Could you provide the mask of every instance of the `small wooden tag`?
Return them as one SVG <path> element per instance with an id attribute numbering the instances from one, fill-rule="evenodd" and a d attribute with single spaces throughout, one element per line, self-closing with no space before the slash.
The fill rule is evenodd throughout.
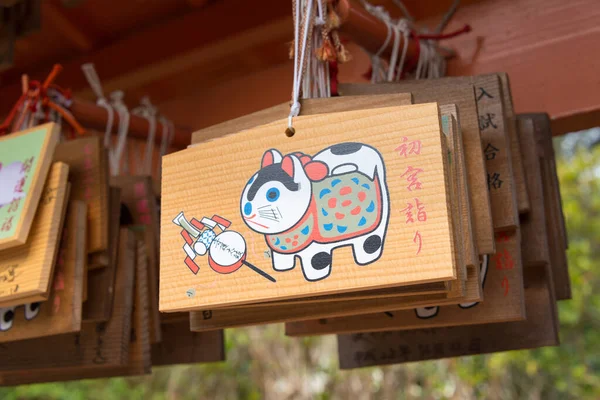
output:
<path id="1" fill-rule="evenodd" d="M 68 187 L 67 180 L 69 167 L 63 163 L 54 163 L 50 172 L 40 199 L 27 244 L 7 249 L 0 252 L 0 306 L 4 307 L 17 306 L 23 304 L 22 299 L 27 299 L 28 302 L 43 301 L 48 298 L 56 256 L 60 238 L 68 196 Z"/>
<path id="2" fill-rule="evenodd" d="M 547 114 L 525 114 L 517 117 L 533 120 L 534 126 L 534 131 L 539 150 L 541 154 L 540 166 L 542 174 L 547 230 L 549 234 L 548 240 L 557 300 L 569 299 L 572 297 L 567 258 L 565 251 L 568 245 L 557 174 L 555 158 L 552 141 L 552 133 L 550 129 L 550 120 Z"/>
<path id="3" fill-rule="evenodd" d="M 138 240 L 136 248 L 135 286 L 132 319 L 131 332 L 129 342 L 129 359 L 126 366 L 117 368 L 112 368 L 101 373 L 92 373 L 92 377 L 108 377 L 138 375 L 148 374 L 151 370 L 151 354 L 149 324 L 149 300 L 147 286 L 148 277 L 147 273 L 146 250 L 142 241 Z"/>
<path id="4" fill-rule="evenodd" d="M 99 137 L 91 136 L 65 142 L 57 146 L 54 157 L 54 161 L 60 161 L 69 165 L 69 180 L 71 184 L 71 199 L 83 201 L 88 205 L 88 252 L 92 253 L 96 252 L 105 251 L 108 247 L 109 238 L 108 234 L 109 226 L 108 183 L 108 167 L 104 148 Z"/>
<path id="5" fill-rule="evenodd" d="M 477 242 L 474 237 L 475 230 L 472 213 L 472 207 L 469 192 L 468 176 L 464 151 L 462 133 L 461 127 L 458 123 L 458 110 L 455 104 L 446 105 L 440 106 L 440 112 L 442 116 L 442 128 L 447 134 L 456 154 L 454 158 L 457 170 L 457 179 L 460 211 L 463 242 L 464 246 L 463 251 L 465 259 L 465 264 L 470 267 L 479 267 L 479 260 Z"/>
<path id="6" fill-rule="evenodd" d="M 162 335 L 162 342 L 152 345 L 152 364 L 157 366 L 184 364 L 216 362 L 225 360 L 224 335 L 222 330 L 207 332 L 191 332 L 189 328 L 189 318 L 181 322 L 169 323 L 161 325 Z"/>
<path id="7" fill-rule="evenodd" d="M 526 185 L 525 171 L 524 167 L 522 146 L 520 143 L 517 132 L 517 118 L 514 109 L 509 79 L 508 74 L 504 73 L 498 73 L 497 75 L 500 79 L 503 105 L 505 118 L 505 122 L 510 142 L 512 166 L 516 193 L 516 197 L 519 213 L 523 214 L 529 212 L 531 208 L 531 203 Z"/>
<path id="8" fill-rule="evenodd" d="M 27 241 L 49 172 L 55 148 L 59 139 L 59 130 L 57 124 L 49 123 L 26 130 L 0 137 L 0 250 L 21 245 Z"/>
<path id="9" fill-rule="evenodd" d="M 527 349 L 548 346 L 554 346 L 559 344 L 555 304 L 551 293 L 552 291 L 544 267 L 527 270 L 525 294 L 527 313 L 527 319 L 523 321 L 502 323 L 414 330 L 338 335 L 338 348 L 340 368 L 345 369 L 410 362 L 521 349 Z"/>
<path id="10" fill-rule="evenodd" d="M 132 220 L 131 228 L 135 230 L 137 237 L 144 242 L 144 248 L 146 252 L 146 260 L 148 271 L 148 290 L 150 301 L 150 312 L 149 316 L 150 324 L 151 343 L 160 342 L 160 315 L 158 309 L 158 240 L 159 231 L 158 211 L 151 180 L 149 176 L 119 176 L 111 178 L 111 185 L 121 188 L 121 200 L 126 206 L 131 214 Z"/>
<path id="11" fill-rule="evenodd" d="M 518 226 L 518 211 L 516 197 L 516 191 L 511 152 L 511 143 L 505 123 L 504 109 L 502 99 L 502 93 L 499 79 L 496 75 L 473 78 L 476 90 L 479 94 L 477 98 L 480 131 L 484 155 L 486 160 L 487 178 L 487 185 L 490 195 L 493 222 L 495 231 L 511 230 Z"/>
<path id="12" fill-rule="evenodd" d="M 537 149 L 533 120 L 526 118 L 518 118 L 518 137 L 522 148 L 525 148 L 529 150 L 523 153 L 523 162 L 526 173 L 526 180 L 530 201 L 533 206 L 527 214 L 521 217 L 521 226 L 523 237 L 526 239 L 522 241 L 523 262 L 525 267 L 532 266 L 550 264 L 550 250 L 548 244 L 548 235 L 553 235 L 549 229 L 547 232 L 545 202 L 542 178 L 542 172 L 540 166 L 540 155 Z"/>
<path id="13" fill-rule="evenodd" d="M 44 302 L 29 303 L 22 306 L 0 309 L 0 343 L 36 338 L 80 331 L 81 327 L 83 283 L 84 268 L 87 255 L 86 250 L 86 229 L 87 223 L 86 203 L 79 201 L 72 201 L 68 209 L 55 268 L 53 282 L 48 300 Z"/>
<path id="14" fill-rule="evenodd" d="M 111 187 L 109 196 L 110 212 L 111 216 L 110 221 L 110 237 L 109 248 L 106 253 L 110 257 L 106 267 L 88 271 L 88 294 L 87 299 L 83 306 L 83 319 L 87 322 L 105 322 L 109 320 L 113 304 L 115 277 L 118 262 L 119 241 L 121 206 L 121 193 L 120 189 Z"/>
<path id="15" fill-rule="evenodd" d="M 128 361 L 131 330 L 133 300 L 135 263 L 135 237 L 126 230 L 121 230 L 120 237 L 120 260 L 117 272 L 115 291 L 115 298 L 110 320 L 105 323 L 84 323 L 80 333 L 59 335 L 8 343 L 0 349 L 0 357 L 7 362 L 0 364 L 0 371 L 21 371 L 18 376 L 37 374 L 38 381 L 52 381 L 52 371 L 61 368 L 77 368 L 84 369 L 88 367 L 95 368 L 99 366 L 110 368 L 126 365 Z"/>

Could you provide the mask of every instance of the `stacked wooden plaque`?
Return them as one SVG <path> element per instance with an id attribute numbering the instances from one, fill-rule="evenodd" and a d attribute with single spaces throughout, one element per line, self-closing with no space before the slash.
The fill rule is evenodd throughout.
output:
<path id="1" fill-rule="evenodd" d="M 166 313 L 189 311 L 192 332 L 285 321 L 288 336 L 338 334 L 341 368 L 348 368 L 544 346 L 559 344 L 556 301 L 571 297 L 565 251 L 567 244 L 548 116 L 541 114 L 515 116 L 507 74 L 489 75 L 373 85 L 359 84 L 340 85 L 340 97 L 302 100 L 301 115 L 290 120 L 288 103 L 195 132 L 190 148 L 163 158 L 160 263 L 160 311 Z"/>
<path id="2" fill-rule="evenodd" d="M 107 153 L 98 136 L 90 136 L 59 144 L 59 128 L 51 123 L 0 138 L 0 355 L 0 386 L 88 378 L 148 374 L 152 365 L 218 361 L 224 358 L 222 332 L 193 333 L 179 319 L 167 319 L 162 325 L 158 311 L 158 268 L 157 264 L 158 212 L 149 177 L 108 177 Z"/>

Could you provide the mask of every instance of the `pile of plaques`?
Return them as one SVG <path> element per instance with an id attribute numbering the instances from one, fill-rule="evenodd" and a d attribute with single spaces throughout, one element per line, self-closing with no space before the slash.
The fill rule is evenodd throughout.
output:
<path id="1" fill-rule="evenodd" d="M 557 301 L 571 298 L 566 256 L 567 243 L 548 116 L 544 114 L 515 115 L 507 74 L 486 75 L 378 84 L 341 84 L 339 97 L 303 100 L 300 116 L 288 120 L 289 104 L 284 104 L 198 131 L 188 149 L 163 157 L 160 261 L 160 312 L 169 313 L 189 312 L 192 332 L 205 332 L 227 328 L 284 321 L 287 336 L 337 334 L 341 369 L 558 345 Z"/>
<path id="2" fill-rule="evenodd" d="M 103 377 L 148 374 L 152 365 L 218 361 L 224 357 L 222 332 L 194 333 L 189 331 L 187 315 L 169 315 L 162 319 L 158 311 L 158 198 L 149 176 L 109 176 L 107 151 L 98 137 L 93 135 L 60 143 L 60 128 L 50 123 L 0 137 L 0 344 L 0 385 L 7 385 Z"/>

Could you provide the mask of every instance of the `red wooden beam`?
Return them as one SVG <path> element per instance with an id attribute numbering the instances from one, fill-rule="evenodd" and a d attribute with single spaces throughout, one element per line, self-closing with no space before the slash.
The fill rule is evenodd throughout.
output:
<path id="1" fill-rule="evenodd" d="M 143 66 L 152 65 L 158 61 L 177 57 L 182 54 L 228 37 L 232 37 L 269 21 L 291 15 L 291 4 L 286 1 L 269 1 L 268 6 L 258 5 L 254 1 L 240 0 L 222 0 L 222 1 L 210 3 L 180 17 L 170 19 L 148 28 L 137 31 L 106 47 L 99 49 L 88 55 L 82 56 L 63 62 L 64 70 L 57 83 L 64 87 L 77 91 L 87 87 L 87 82 L 80 68 L 83 63 L 93 62 L 102 80 L 109 80 L 124 74 L 133 72 Z M 20 74 L 25 73 L 32 77 L 45 76 L 52 67 L 53 62 L 25 71 L 14 71 L 1 77 L 8 78 L 8 85 L 1 87 L 0 106 L 0 114 L 6 114 L 20 94 Z"/>
<path id="2" fill-rule="evenodd" d="M 509 73 L 516 113 L 546 112 L 551 116 L 553 133 L 557 135 L 584 129 L 600 126 L 600 54 L 597 50 L 600 42 L 600 7 L 597 0 L 524 0 L 502 1 L 488 0 L 460 8 L 447 29 L 453 30 L 468 22 L 473 29 L 470 34 L 443 42 L 456 49 L 458 57 L 450 62 L 448 70 L 449 75 L 471 75 L 502 71 Z M 439 18 L 432 18 L 429 25 L 434 27 Z"/>
<path id="3" fill-rule="evenodd" d="M 89 102 L 76 99 L 73 99 L 70 111 L 80 124 L 86 127 L 95 129 L 102 132 L 105 130 L 107 122 L 108 116 L 107 110 L 101 107 Z M 145 118 L 130 114 L 128 136 L 146 140 L 149 130 L 149 122 Z M 171 146 L 180 149 L 187 147 L 190 143 L 191 139 L 191 130 L 176 126 L 173 139 Z M 155 135 L 155 142 L 158 144 L 162 143 L 162 135 L 163 131 L 160 123 L 157 123 Z M 113 127 L 118 127 L 119 121 L 118 113 L 113 113 Z"/>

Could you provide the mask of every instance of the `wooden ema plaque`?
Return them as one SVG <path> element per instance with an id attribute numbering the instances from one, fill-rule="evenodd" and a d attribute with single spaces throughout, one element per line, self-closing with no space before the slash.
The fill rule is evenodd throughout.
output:
<path id="1" fill-rule="evenodd" d="M 189 328 L 189 318 L 188 320 L 171 323 L 161 324 L 161 330 L 162 342 L 152 345 L 152 365 L 157 366 L 199 363 L 217 362 L 225 360 L 224 335 L 222 330 L 206 332 L 191 332 Z"/>
<path id="2" fill-rule="evenodd" d="M 86 257 L 86 221 L 87 217 L 86 203 L 79 201 L 71 201 L 67 213 L 50 293 L 48 300 L 40 303 L 30 303 L 18 307 L 2 308 L 0 314 L 0 339 L 1 343 L 81 331 L 83 279 Z"/>
<path id="3" fill-rule="evenodd" d="M 161 311 L 180 311 L 216 305 L 230 305 L 400 285 L 407 283 L 455 279 L 444 157 L 437 104 L 426 104 L 300 117 L 295 119 L 297 134 L 289 139 L 284 133 L 287 120 L 227 136 L 163 158 L 163 187 L 161 235 Z M 427 222 L 420 227 L 408 226 L 393 209 L 414 200 L 416 196 L 427 210 Z M 404 155 L 397 153 L 405 138 L 411 146 Z M 396 246 L 383 252 L 386 240 L 392 240 Z M 202 185 L 191 184 L 199 173 L 203 176 Z M 227 180 L 217 179 L 225 165 Z"/>
<path id="4" fill-rule="evenodd" d="M 483 150 L 486 162 L 487 176 L 487 185 L 490 195 L 493 223 L 495 231 L 514 230 L 518 225 L 518 212 L 514 177 L 511 153 L 511 143 L 505 123 L 504 108 L 499 78 L 495 75 L 488 76 L 474 77 L 472 81 L 478 94 L 477 99 L 479 123 Z"/>
<path id="5" fill-rule="evenodd" d="M 457 197 L 460 216 L 461 240 L 463 247 L 464 264 L 468 267 L 474 267 L 479 266 L 479 254 L 476 241 L 474 237 L 475 228 L 472 215 L 472 207 L 469 195 L 469 188 L 467 170 L 461 129 L 458 123 L 458 110 L 456 105 L 445 105 L 440 107 L 441 119 L 443 132 L 446 134 L 450 143 L 448 147 L 452 149 L 456 170 Z"/>
<path id="6" fill-rule="evenodd" d="M 302 115 L 310 115 L 323 114 L 331 112 L 351 111 L 411 104 L 411 93 L 396 93 L 392 94 L 365 96 L 351 96 L 315 99 L 302 99 Z M 285 117 L 289 114 L 289 103 L 285 103 L 264 110 L 221 123 L 195 132 L 192 139 L 192 147 L 205 140 L 266 124 Z M 448 292 L 449 284 L 442 282 L 434 282 L 430 283 L 401 286 L 392 289 L 365 291 L 358 291 L 354 293 L 306 297 L 294 301 L 298 303 L 303 302 L 308 303 L 333 300 L 364 298 L 372 298 L 386 296 L 393 294 L 398 296 L 419 293 L 423 294 Z M 281 302 L 270 302 L 269 304 L 278 304 Z"/>
<path id="7" fill-rule="evenodd" d="M 115 289 L 115 298 L 110 320 L 105 323 L 83 323 L 80 333 L 53 336 L 7 343 L 0 350 L 0 356 L 4 361 L 0 366 L 2 373 L 16 370 L 21 371 L 20 376 L 35 373 L 43 375 L 44 382 L 52 378 L 52 370 L 62 368 L 76 368 L 80 369 L 101 367 L 112 368 L 127 365 L 129 358 L 129 346 L 131 334 L 134 286 L 135 258 L 135 238 L 133 234 L 124 228 L 120 233 L 120 248 Z"/>
<path id="8" fill-rule="evenodd" d="M 149 334 L 147 330 L 148 316 L 146 282 L 145 276 L 146 268 L 144 261 L 137 258 L 135 272 L 135 287 L 131 330 L 129 341 L 128 361 L 125 365 L 117 367 L 107 367 L 100 363 L 83 367 L 75 367 L 55 368 L 47 370 L 19 371 L 8 371 L 0 374 L 1 382 L 5 385 L 12 385 L 75 380 L 95 378 L 104 378 L 124 376 L 141 375 L 150 373 L 151 368 Z M 140 249 L 138 245 L 137 254 L 140 255 Z M 141 252 L 146 252 L 142 248 Z"/>
<path id="9" fill-rule="evenodd" d="M 135 286 L 131 332 L 129 340 L 129 355 L 127 365 L 120 367 L 86 372 L 75 379 L 81 379 L 85 378 L 127 376 L 149 374 L 151 370 L 151 354 L 149 324 L 149 299 L 147 287 L 147 274 L 148 268 L 146 256 L 146 250 L 143 241 L 138 240 L 136 250 Z"/>
<path id="10" fill-rule="evenodd" d="M 200 330 L 228 327 L 232 323 L 236 326 L 242 326 L 260 323 L 265 323 L 299 319 L 306 315 L 306 311 L 292 306 L 306 303 L 337 302 L 324 309 L 320 307 L 321 313 L 320 317 L 335 316 L 338 312 L 342 315 L 348 315 L 348 305 L 352 305 L 350 314 L 357 314 L 364 308 L 368 310 L 377 307 L 381 308 L 382 303 L 353 301 L 352 303 L 341 303 L 340 300 L 351 300 L 372 298 L 387 298 L 401 296 L 392 289 L 355 292 L 359 295 L 355 298 L 347 294 L 311 297 L 293 300 L 273 302 L 266 304 L 241 305 L 225 310 L 215 310 L 200 312 L 191 312 L 192 318 L 192 328 Z M 428 304 L 454 304 L 477 301 L 481 300 L 481 287 L 479 279 L 479 262 L 477 261 L 469 275 L 465 294 L 450 300 L 439 296 L 429 297 L 423 295 L 428 293 L 416 290 L 412 293 L 405 293 L 401 294 L 405 299 L 396 299 L 393 304 L 398 308 L 408 308 Z M 462 155 L 462 147 L 458 140 L 454 140 L 454 131 L 450 125 L 442 123 L 442 126 L 446 128 L 449 141 L 454 149 L 450 154 L 450 165 L 457 166 L 464 163 Z M 419 218 L 406 208 L 404 214 L 408 220 Z M 459 196 L 468 198 L 468 192 L 465 183 Z M 467 226 L 471 215 L 466 211 L 468 218 L 464 219 Z M 342 309 L 336 310 L 330 306 L 341 305 Z M 460 239 L 461 246 L 468 240 Z M 452 200 L 453 205 L 459 205 L 458 201 Z M 452 211 L 454 215 L 459 216 L 459 211 Z M 275 308 L 280 306 L 288 306 L 279 310 Z M 464 246 L 465 252 L 470 246 Z M 467 231 L 472 229 L 466 226 Z M 473 242 L 470 251 L 473 251 Z M 450 178 L 450 182 L 456 181 Z"/>
<path id="11" fill-rule="evenodd" d="M 330 300 L 319 303 L 317 307 L 303 306 L 296 303 L 279 304 L 275 306 L 268 303 L 264 305 L 244 306 L 190 312 L 190 329 L 197 332 L 208 331 L 225 328 L 238 327 L 277 322 L 301 321 L 313 318 L 326 318 L 356 315 L 358 313 L 388 312 L 388 310 L 411 309 L 446 302 L 456 303 L 456 299 L 448 300 L 447 294 L 422 295 L 372 298 L 353 300 Z M 473 278 L 468 280 L 473 283 Z"/>
<path id="12" fill-rule="evenodd" d="M 50 168 L 54 151 L 59 139 L 59 127 L 53 123 L 48 123 L 37 127 L 0 137 L 0 250 L 25 244 L 29 235 Z"/>
<path id="13" fill-rule="evenodd" d="M 513 350 L 536 348 L 546 346 L 555 346 L 559 344 L 557 315 L 552 286 L 547 278 L 544 266 L 525 270 L 525 294 L 527 313 L 527 319 L 523 321 L 502 323 L 414 330 L 348 334 L 338 336 L 338 348 L 340 368 L 344 369 L 418 361 Z"/>
<path id="14" fill-rule="evenodd" d="M 253 324 L 306 319 L 307 310 L 299 308 L 299 304 L 337 301 L 336 303 L 328 304 L 326 308 L 320 307 L 319 317 L 354 314 L 367 311 L 384 311 L 386 303 L 378 302 L 361 302 L 355 301 L 351 303 L 338 301 L 342 299 L 372 298 L 408 295 L 409 293 L 404 294 L 394 293 L 394 289 L 379 290 L 356 292 L 356 297 L 346 294 L 310 297 L 293 300 L 270 302 L 263 305 L 257 304 L 241 305 L 223 310 L 210 310 L 199 312 L 191 312 L 192 318 L 192 329 L 201 331 L 232 326 L 244 326 Z M 415 291 L 411 294 L 420 293 L 420 296 L 409 296 L 404 300 L 395 299 L 393 303 L 395 308 L 409 308 L 425 304 L 446 303 L 454 304 L 477 301 L 481 299 L 481 288 L 478 275 L 474 276 L 473 272 L 479 272 L 479 263 L 477 260 L 477 268 L 472 271 L 469 277 L 469 284 L 467 296 L 445 302 L 446 296 L 433 296 L 435 297 L 422 296 L 426 291 L 422 292 L 416 288 L 421 285 L 415 285 Z M 379 96 L 362 96 L 365 100 L 371 97 L 381 97 Z M 450 159 L 454 159 L 452 153 Z M 468 195 L 465 190 L 464 196 Z"/>
<path id="15" fill-rule="evenodd" d="M 121 189 L 121 201 L 128 209 L 132 218 L 131 222 L 138 238 L 143 241 L 146 252 L 146 262 L 148 266 L 147 283 L 150 300 L 150 321 L 151 343 L 160 342 L 160 315 L 158 309 L 158 240 L 159 231 L 158 211 L 151 180 L 149 176 L 120 176 L 111 178 L 111 185 Z"/>
<path id="16" fill-rule="evenodd" d="M 108 225 L 109 221 L 108 198 L 108 166 L 104 148 L 99 137 L 92 136 L 64 142 L 57 146 L 55 153 L 54 160 L 63 162 L 69 165 L 69 178 L 71 185 L 71 199 L 83 201 L 88 205 L 88 252 L 92 253 L 106 250 L 108 246 Z"/>
<path id="17" fill-rule="evenodd" d="M 369 95 L 390 93 L 411 92 L 415 104 L 435 102 L 441 105 L 455 104 L 459 111 L 459 117 L 458 124 L 461 128 L 463 138 L 470 194 L 475 232 L 475 237 L 480 256 L 494 253 L 494 235 L 489 192 L 483 189 L 487 187 L 486 168 L 483 156 L 482 143 L 480 138 L 476 99 L 472 84 L 454 83 L 449 80 L 441 82 L 429 80 L 409 81 L 400 83 L 362 84 L 339 84 L 339 92 L 344 96 Z"/>
<path id="18" fill-rule="evenodd" d="M 557 300 L 568 299 L 572 298 L 566 253 L 568 245 L 557 174 L 556 169 L 555 157 L 552 142 L 552 134 L 550 128 L 550 120 L 547 114 L 528 114 L 518 115 L 519 119 L 529 119 L 533 121 L 537 147 L 541 155 L 540 166 L 542 173 L 542 178 L 546 211 L 546 221 L 549 238 L 550 255 L 552 262 L 553 274 Z"/>
<path id="19" fill-rule="evenodd" d="M 451 219 L 453 235 L 452 238 L 453 242 L 457 279 L 450 282 L 450 290 L 448 294 L 448 298 L 463 298 L 466 294 L 467 266 L 464 260 L 466 250 L 464 243 L 469 239 L 462 239 L 468 235 L 463 234 L 463 220 L 461 214 L 461 193 L 459 191 L 458 179 L 457 144 L 450 136 L 454 134 L 455 129 L 450 127 L 450 123 L 442 116 L 441 120 L 445 143 L 444 148 L 448 158 L 448 163 L 447 186 L 450 192 L 448 197 L 451 210 Z M 411 213 L 411 209 L 407 203 L 407 207 L 402 210 L 406 212 L 406 222 L 409 223 L 415 218 Z M 475 291 L 479 286 L 475 281 Z M 480 300 L 478 295 L 477 300 Z"/>
<path id="20" fill-rule="evenodd" d="M 445 78 L 440 79 L 371 85 L 361 84 L 340 85 L 340 94 L 362 94 L 385 93 L 391 91 L 411 91 L 415 103 L 425 102 L 434 100 L 442 104 L 455 103 L 460 111 L 460 124 L 464 134 L 466 155 L 474 157 L 480 153 L 481 147 L 485 157 L 485 168 L 467 160 L 471 190 L 480 190 L 479 188 L 488 187 L 494 231 L 509 230 L 518 225 L 518 216 L 516 202 L 509 137 L 505 126 L 503 97 L 498 75 L 483 75 L 473 77 Z M 455 93 L 450 90 L 457 85 L 465 85 L 475 91 L 476 107 L 470 107 Z M 475 224 L 481 217 L 479 207 L 485 207 L 485 202 L 472 202 L 474 206 Z M 486 179 L 487 185 L 481 183 L 481 176 L 474 176 L 475 171 L 485 171 L 487 168 Z M 479 148 L 470 149 L 470 141 L 480 135 Z M 470 111 L 475 110 L 479 129 L 471 125 L 473 121 Z M 446 101 L 446 96 L 456 96 L 455 101 Z M 479 243 L 480 251 L 486 248 L 483 243 Z M 493 254 L 492 250 L 484 254 Z M 373 86 L 377 89 L 368 89 Z"/>
<path id="21" fill-rule="evenodd" d="M 27 302 L 42 301 L 48 299 L 52 274 L 59 245 L 60 234 L 62 231 L 63 219 L 68 197 L 68 165 L 61 163 L 53 163 L 42 193 L 27 244 L 0 251 L 0 307 L 7 307 L 22 305 L 24 298 Z"/>
<path id="22" fill-rule="evenodd" d="M 438 307 L 425 307 L 414 310 L 394 310 L 391 306 L 383 313 L 349 316 L 345 317 L 306 321 L 286 324 L 286 334 L 293 336 L 372 331 L 407 330 L 421 328 L 468 325 L 521 320 L 525 318 L 525 313 L 523 301 L 523 272 L 521 260 L 520 237 L 518 233 L 498 233 L 496 240 L 497 253 L 491 257 L 489 264 L 484 266 L 484 278 L 483 301 Z"/>
<path id="23" fill-rule="evenodd" d="M 525 175 L 530 201 L 533 206 L 527 214 L 521 216 L 521 228 L 523 237 L 527 239 L 522 241 L 523 259 L 524 266 L 531 266 L 546 265 L 551 263 L 550 252 L 548 241 L 548 236 L 553 234 L 547 229 L 546 220 L 546 210 L 541 167 L 540 163 L 541 155 L 537 147 L 535 133 L 535 129 L 533 121 L 527 118 L 519 118 L 518 123 L 518 137 L 521 147 L 529 150 L 523 153 L 523 164 L 525 168 Z"/>
<path id="24" fill-rule="evenodd" d="M 83 320 L 87 322 L 104 322 L 108 321 L 113 306 L 115 275 L 118 262 L 119 238 L 121 209 L 120 194 L 120 189 L 111 187 L 109 193 L 110 227 L 110 235 L 109 248 L 107 253 L 110 257 L 109 261 L 106 267 L 89 271 L 87 280 L 88 290 L 87 300 L 83 303 Z"/>
<path id="25" fill-rule="evenodd" d="M 517 132 L 517 118 L 514 109 L 509 79 L 508 74 L 504 73 L 500 73 L 496 75 L 500 78 L 503 106 L 504 109 L 505 123 L 510 141 L 512 165 L 518 209 L 521 214 L 529 212 L 531 208 L 531 202 L 529 198 L 526 182 L 522 146 L 520 143 Z"/>

